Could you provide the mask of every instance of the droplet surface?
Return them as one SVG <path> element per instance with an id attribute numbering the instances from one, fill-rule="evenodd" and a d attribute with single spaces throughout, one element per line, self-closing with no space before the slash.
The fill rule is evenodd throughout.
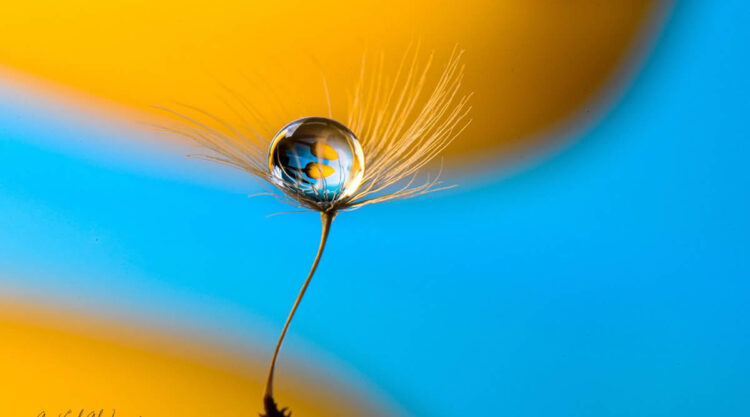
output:
<path id="1" fill-rule="evenodd" d="M 290 122 L 276 134 L 269 148 L 269 169 L 273 179 L 279 186 L 308 197 L 319 202 L 333 202 L 352 195 L 361 184 L 364 172 L 364 158 L 361 146 L 355 135 L 346 126 L 332 119 L 321 117 L 307 117 Z"/>

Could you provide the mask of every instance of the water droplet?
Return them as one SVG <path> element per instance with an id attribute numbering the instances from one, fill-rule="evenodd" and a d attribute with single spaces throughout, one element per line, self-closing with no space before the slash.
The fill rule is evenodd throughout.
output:
<path id="1" fill-rule="evenodd" d="M 361 184 L 364 171 L 364 158 L 361 146 L 355 135 L 344 125 L 334 120 L 322 117 L 306 117 L 289 123 L 276 134 L 269 148 L 269 169 L 275 182 L 280 186 L 299 193 L 319 202 L 333 202 L 352 195 Z"/>

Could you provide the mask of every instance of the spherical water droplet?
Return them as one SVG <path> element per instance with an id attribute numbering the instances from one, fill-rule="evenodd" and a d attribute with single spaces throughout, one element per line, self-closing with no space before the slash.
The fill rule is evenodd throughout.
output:
<path id="1" fill-rule="evenodd" d="M 269 169 L 275 182 L 280 186 L 299 193 L 319 202 L 333 202 L 352 195 L 361 184 L 364 171 L 364 158 L 361 146 L 355 135 L 344 125 L 334 120 L 322 117 L 306 117 L 289 123 L 276 134 L 269 148 Z"/>

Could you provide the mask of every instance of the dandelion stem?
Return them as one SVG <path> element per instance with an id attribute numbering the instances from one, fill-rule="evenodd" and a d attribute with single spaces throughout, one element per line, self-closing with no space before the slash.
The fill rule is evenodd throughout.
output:
<path id="1" fill-rule="evenodd" d="M 278 355 L 291 322 L 307 289 L 316 270 L 326 244 L 332 222 L 337 213 L 333 211 L 331 212 L 321 212 L 321 217 L 322 227 L 320 243 L 317 253 L 308 275 L 302 286 L 296 299 L 289 313 L 275 348 L 270 364 L 264 395 L 264 400 L 267 404 L 270 399 L 273 403 L 273 381 L 275 368 Z"/>

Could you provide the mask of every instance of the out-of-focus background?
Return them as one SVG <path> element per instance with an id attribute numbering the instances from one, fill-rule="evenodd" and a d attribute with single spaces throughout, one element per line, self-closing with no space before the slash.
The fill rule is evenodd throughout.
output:
<path id="1" fill-rule="evenodd" d="M 750 238 L 748 83 L 750 4 L 740 1 L 602 1 L 322 2 L 217 2 L 75 1 L 54 3 L 34 0 L 5 6 L 0 19 L 0 380 L 0 414 L 10 416 L 58 415 L 68 410 L 139 416 L 255 415 L 259 411 L 264 365 L 316 249 L 320 225 L 316 213 L 264 216 L 288 209 L 272 199 L 247 196 L 258 191 L 257 182 L 242 172 L 182 156 L 197 149 L 151 128 L 166 119 L 157 106 L 194 105 L 237 123 L 224 101 L 229 90 L 268 112 L 268 124 L 279 127 L 298 116 L 327 113 L 324 77 L 336 117 L 343 115 L 363 62 L 369 70 L 383 57 L 385 75 L 394 73 L 402 56 L 418 47 L 422 60 L 433 52 L 437 71 L 457 45 L 465 51 L 465 92 L 474 92 L 471 127 L 446 151 L 444 181 L 460 187 L 412 200 L 372 206 L 337 217 L 323 261 L 282 351 L 276 396 L 298 416 L 744 416 L 750 414 Z"/>

